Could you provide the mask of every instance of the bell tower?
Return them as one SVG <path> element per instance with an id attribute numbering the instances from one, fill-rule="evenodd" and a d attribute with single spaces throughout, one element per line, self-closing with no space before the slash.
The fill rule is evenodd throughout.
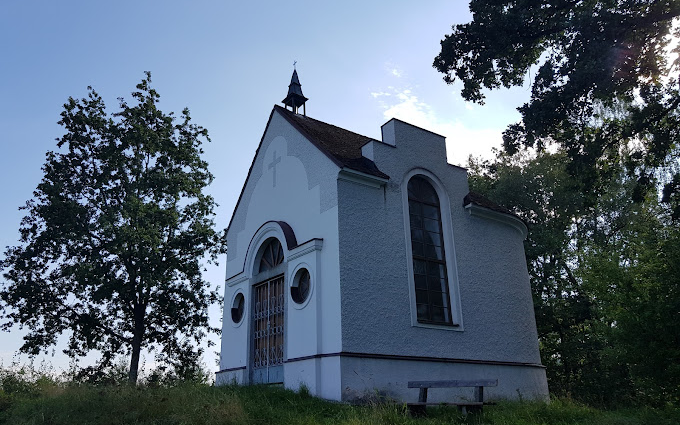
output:
<path id="1" fill-rule="evenodd" d="M 292 75 L 287 96 L 282 102 L 286 105 L 286 108 L 290 107 L 293 112 L 297 114 L 300 106 L 304 107 L 303 108 L 303 115 L 307 116 L 306 115 L 306 111 L 305 102 L 309 99 L 304 96 L 302 92 L 301 87 L 296 69 L 294 67 L 294 71 Z"/>

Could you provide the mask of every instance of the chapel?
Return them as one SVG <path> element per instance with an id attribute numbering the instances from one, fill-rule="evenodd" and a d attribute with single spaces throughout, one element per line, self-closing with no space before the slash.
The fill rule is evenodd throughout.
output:
<path id="1" fill-rule="evenodd" d="M 498 386 L 487 390 L 487 398 L 548 399 L 545 368 L 541 365 L 531 292 L 523 244 L 528 230 L 522 220 L 503 207 L 469 191 L 466 169 L 447 163 L 445 137 L 394 118 L 381 126 L 381 141 L 308 117 L 298 74 L 294 70 L 283 106 L 274 105 L 229 225 L 220 367 L 216 375 L 217 384 L 278 384 L 294 390 L 304 386 L 314 395 L 333 400 L 351 401 L 376 393 L 407 402 L 417 399 L 419 391 L 407 388 L 407 381 L 435 379 L 498 379 Z"/>

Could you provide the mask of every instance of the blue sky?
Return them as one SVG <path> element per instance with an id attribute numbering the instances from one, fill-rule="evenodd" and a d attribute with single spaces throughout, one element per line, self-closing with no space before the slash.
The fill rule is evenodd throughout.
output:
<path id="1" fill-rule="evenodd" d="M 297 1 L 280 2 L 174 1 L 27 1 L 4 2 L 0 16 L 0 173 L 2 202 L 0 206 L 0 246 L 16 245 L 22 213 L 16 209 L 30 198 L 42 175 L 41 168 L 47 151 L 56 149 L 55 139 L 64 133 L 56 123 L 67 97 L 84 97 L 90 84 L 104 99 L 111 113 L 117 110 L 117 97 L 129 98 L 134 87 L 149 70 L 165 113 L 190 108 L 193 120 L 208 129 L 213 142 L 204 147 L 215 181 L 209 190 L 219 204 L 217 224 L 226 228 L 272 106 L 285 98 L 295 60 L 310 116 L 379 140 L 381 125 L 393 116 L 446 136 L 449 162 L 463 165 L 469 154 L 491 157 L 491 147 L 500 147 L 502 130 L 520 117 L 515 109 L 529 97 L 527 86 L 490 94 L 484 107 L 462 102 L 458 85 L 448 86 L 431 66 L 441 40 L 454 24 L 471 20 L 466 2 L 436 0 L 375 2 L 346 0 L 342 2 Z M 15 328 L 9 333 L 0 333 L 0 359 L 6 366 L 21 343 L 22 331 Z M 225 273 L 223 265 L 209 268 L 205 277 L 214 285 L 221 285 Z M 68 364 L 57 348 L 55 356 L 46 357 L 58 370 Z M 210 311 L 212 323 L 219 325 L 219 308 Z M 204 361 L 214 369 L 212 348 Z"/>

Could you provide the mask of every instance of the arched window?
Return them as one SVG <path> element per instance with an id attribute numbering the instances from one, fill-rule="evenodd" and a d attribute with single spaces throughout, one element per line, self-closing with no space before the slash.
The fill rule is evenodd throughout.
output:
<path id="1" fill-rule="evenodd" d="M 447 325 L 453 325 L 448 282 L 441 213 L 439 198 L 434 188 L 424 177 L 416 175 L 409 180 L 407 189 L 408 193 L 409 216 L 411 239 L 417 320 L 420 323 Z"/>
<path id="2" fill-rule="evenodd" d="M 267 244 L 264 248 L 260 261 L 258 273 L 269 270 L 282 263 L 284 259 L 283 249 L 278 239 L 272 238 Z"/>

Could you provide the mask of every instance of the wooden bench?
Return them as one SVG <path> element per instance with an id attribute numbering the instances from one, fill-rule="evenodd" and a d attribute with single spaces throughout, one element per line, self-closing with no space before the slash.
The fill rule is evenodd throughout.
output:
<path id="1" fill-rule="evenodd" d="M 408 381 L 408 388 L 419 388 L 420 390 L 418 402 L 407 403 L 410 413 L 415 416 L 425 415 L 427 405 L 453 405 L 458 406 L 465 415 L 469 411 L 481 411 L 484 404 L 490 405 L 494 403 L 484 402 L 484 387 L 494 387 L 498 385 L 498 380 L 482 379 L 476 380 L 453 380 L 431 381 Z M 463 387 L 474 387 L 474 401 L 449 402 L 439 403 L 427 402 L 428 393 L 428 389 L 433 388 L 460 388 Z"/>

